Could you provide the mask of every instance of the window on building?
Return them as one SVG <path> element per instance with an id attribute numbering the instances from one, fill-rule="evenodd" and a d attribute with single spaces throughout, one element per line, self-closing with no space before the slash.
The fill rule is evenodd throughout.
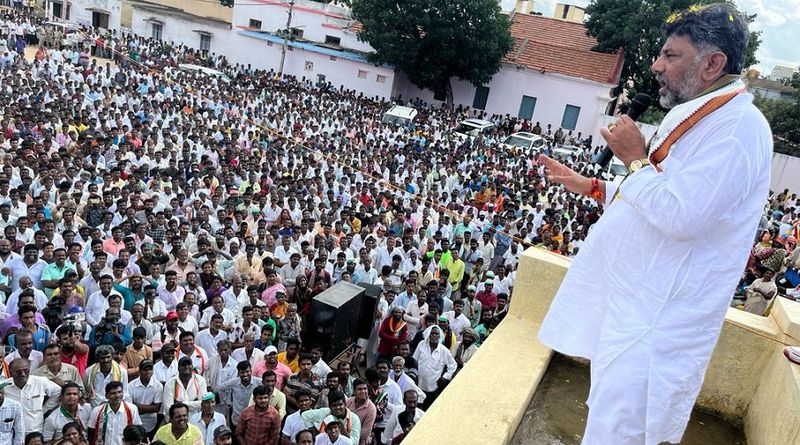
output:
<path id="1" fill-rule="evenodd" d="M 518 115 L 519 118 L 524 119 L 531 120 L 535 109 L 537 99 L 535 97 L 527 96 L 523 96 L 519 110 Z"/>
<path id="2" fill-rule="evenodd" d="M 200 43 L 199 47 L 201 51 L 210 51 L 211 49 L 211 42 L 212 36 L 209 34 L 200 34 Z"/>
<path id="3" fill-rule="evenodd" d="M 262 20 L 252 19 L 253 18 L 249 19 L 249 25 L 248 25 L 250 28 L 261 29 L 262 25 Z"/>
<path id="4" fill-rule="evenodd" d="M 485 86 L 481 86 L 476 88 L 472 107 L 475 109 L 485 110 L 490 88 Z"/>
<path id="5" fill-rule="evenodd" d="M 377 83 L 385 83 L 387 78 L 386 77 L 386 76 L 381 75 L 377 75 L 376 80 Z"/>
<path id="6" fill-rule="evenodd" d="M 291 28 L 291 36 L 297 38 L 302 38 L 303 36 L 303 29 L 295 28 Z"/>
<path id="7" fill-rule="evenodd" d="M 338 37 L 333 36 L 329 35 L 325 35 L 325 43 L 328 44 L 336 45 L 340 45 L 341 39 Z"/>
<path id="8" fill-rule="evenodd" d="M 362 79 L 366 79 L 368 75 L 368 72 L 364 70 L 358 70 L 358 78 Z"/>
<path id="9" fill-rule="evenodd" d="M 269 41 L 265 42 L 267 43 L 267 46 L 273 46 L 273 42 Z"/>
<path id="10" fill-rule="evenodd" d="M 98 28 L 109 29 L 109 14 L 94 11 L 92 14 L 92 26 Z"/>
<path id="11" fill-rule="evenodd" d="M 163 24 L 159 23 L 152 23 L 152 34 L 151 36 L 154 40 L 161 41 L 162 39 Z"/>
<path id="12" fill-rule="evenodd" d="M 561 124 L 562 128 L 570 130 L 575 130 L 579 116 L 581 107 L 573 105 L 566 105 Z"/>
<path id="13" fill-rule="evenodd" d="M 330 56 L 330 60 L 333 61 L 334 61 L 338 60 L 338 57 L 336 56 Z"/>
<path id="14" fill-rule="evenodd" d="M 323 74 L 318 74 L 317 77 L 317 86 L 322 86 L 326 84 L 326 76 Z"/>

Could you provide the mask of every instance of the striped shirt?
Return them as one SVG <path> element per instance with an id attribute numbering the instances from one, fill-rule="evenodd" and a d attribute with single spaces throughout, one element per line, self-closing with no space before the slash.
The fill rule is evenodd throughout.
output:
<path id="1" fill-rule="evenodd" d="M 0 406 L 0 443 L 12 445 L 22 445 L 24 442 L 24 437 L 26 433 L 22 416 L 21 407 L 16 401 L 6 398 Z"/>

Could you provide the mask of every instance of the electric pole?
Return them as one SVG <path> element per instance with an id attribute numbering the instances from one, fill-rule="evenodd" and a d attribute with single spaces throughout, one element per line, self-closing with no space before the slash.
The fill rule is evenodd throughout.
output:
<path id="1" fill-rule="evenodd" d="M 294 0 L 290 0 L 289 5 L 288 16 L 286 25 L 286 29 L 284 34 L 283 43 L 281 54 L 280 66 L 279 67 L 278 75 L 282 76 L 284 68 L 285 59 L 288 43 L 288 39 L 291 32 L 291 24 L 293 12 Z"/>

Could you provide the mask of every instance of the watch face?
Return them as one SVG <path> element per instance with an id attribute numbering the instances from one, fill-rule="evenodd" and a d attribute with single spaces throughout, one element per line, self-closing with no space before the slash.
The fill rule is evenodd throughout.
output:
<path id="1" fill-rule="evenodd" d="M 632 162 L 630 166 L 630 169 L 634 171 L 640 169 L 642 166 L 642 164 L 641 160 L 636 160 Z"/>

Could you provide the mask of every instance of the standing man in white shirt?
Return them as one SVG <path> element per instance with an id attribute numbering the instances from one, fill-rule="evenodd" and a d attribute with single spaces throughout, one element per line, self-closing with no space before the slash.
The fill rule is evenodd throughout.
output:
<path id="1" fill-rule="evenodd" d="M 546 156 L 541 157 L 549 180 L 563 184 L 568 191 L 589 196 L 605 205 L 604 214 L 592 229 L 566 275 L 538 332 L 540 342 L 565 354 L 587 358 L 591 361 L 591 386 L 583 445 L 608 444 L 625 445 L 681 442 L 734 291 L 745 267 L 769 191 L 773 138 L 768 124 L 741 80 L 750 35 L 745 18 L 728 2 L 696 6 L 672 15 L 664 25 L 665 43 L 651 69 L 660 86 L 660 104 L 670 109 L 649 145 L 634 121 L 625 116 L 600 132 L 615 155 L 628 167 L 628 177 L 619 185 L 582 176 Z"/>
<path id="2" fill-rule="evenodd" d="M 158 415 L 162 411 L 163 393 L 163 385 L 153 377 L 154 371 L 154 363 L 150 360 L 146 359 L 139 363 L 139 377 L 130 382 L 127 389 L 127 393 L 125 398 L 135 405 L 139 411 L 142 424 L 148 434 L 154 433 L 155 429 L 158 424 Z"/>
<path id="3" fill-rule="evenodd" d="M 187 357 L 182 357 L 178 362 L 178 375 L 165 383 L 164 387 L 162 409 L 165 415 L 170 406 L 176 401 L 180 401 L 189 406 L 189 416 L 201 410 L 201 398 L 207 391 L 207 383 L 203 376 L 194 372 L 194 366 L 191 359 Z"/>
<path id="4" fill-rule="evenodd" d="M 46 377 L 30 376 L 30 363 L 27 359 L 17 358 L 10 364 L 9 369 L 14 384 L 5 388 L 5 396 L 21 404 L 25 426 L 25 431 L 42 431 L 44 423 L 44 413 L 58 406 L 61 388 Z"/>
<path id="5" fill-rule="evenodd" d="M 423 335 L 424 341 L 419 344 L 413 355 L 418 364 L 418 385 L 426 395 L 424 406 L 425 409 L 431 405 L 452 378 L 457 368 L 457 365 L 451 353 L 440 341 L 442 337 L 442 330 L 436 324 L 427 328 Z"/>
<path id="6" fill-rule="evenodd" d="M 123 430 L 130 425 L 138 425 L 142 424 L 136 405 L 123 401 L 124 390 L 121 382 L 112 381 L 104 388 L 108 400 L 94 408 L 91 414 L 88 426 L 90 442 L 95 445 L 122 445 Z"/>

